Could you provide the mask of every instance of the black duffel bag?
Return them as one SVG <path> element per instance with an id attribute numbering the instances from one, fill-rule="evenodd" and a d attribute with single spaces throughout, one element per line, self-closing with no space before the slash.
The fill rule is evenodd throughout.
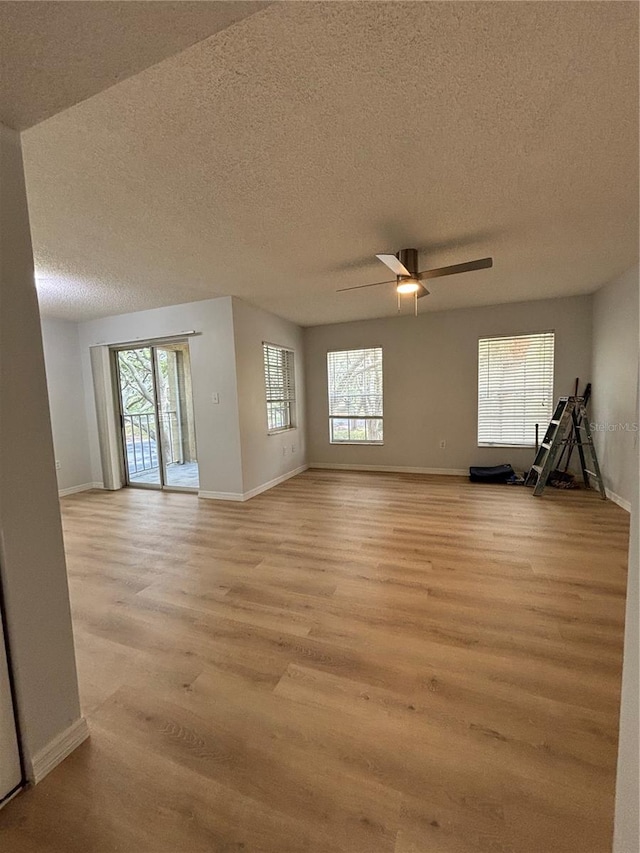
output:
<path id="1" fill-rule="evenodd" d="M 469 478 L 471 482 L 486 483 L 505 483 L 515 477 L 515 471 L 509 463 L 497 466 L 489 467 L 470 467 L 470 471 Z"/>

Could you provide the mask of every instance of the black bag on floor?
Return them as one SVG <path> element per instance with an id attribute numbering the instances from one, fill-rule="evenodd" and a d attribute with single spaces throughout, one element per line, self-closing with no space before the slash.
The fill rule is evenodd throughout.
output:
<path id="1" fill-rule="evenodd" d="M 510 464 L 488 467 L 470 467 L 470 471 L 469 478 L 471 482 L 486 483 L 505 483 L 516 475 L 514 470 Z"/>

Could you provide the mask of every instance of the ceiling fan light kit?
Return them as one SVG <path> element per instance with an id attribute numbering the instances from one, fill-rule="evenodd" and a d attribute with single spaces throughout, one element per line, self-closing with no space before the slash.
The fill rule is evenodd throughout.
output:
<path id="1" fill-rule="evenodd" d="M 409 294 L 417 292 L 421 287 L 420 282 L 414 278 L 407 278 L 399 277 L 396 289 L 399 294 Z"/>
<path id="2" fill-rule="evenodd" d="M 459 264 L 418 272 L 418 252 L 416 248 L 401 249 L 397 254 L 377 254 L 376 257 L 390 269 L 396 276 L 395 282 L 398 299 L 398 312 L 400 308 L 400 301 L 401 295 L 410 294 L 414 295 L 415 313 L 417 317 L 417 299 L 426 296 L 430 293 L 422 283 L 423 280 L 477 270 L 491 268 L 494 260 L 490 257 Z M 395 283 L 392 281 L 385 281 L 339 289 L 339 292 Z"/>

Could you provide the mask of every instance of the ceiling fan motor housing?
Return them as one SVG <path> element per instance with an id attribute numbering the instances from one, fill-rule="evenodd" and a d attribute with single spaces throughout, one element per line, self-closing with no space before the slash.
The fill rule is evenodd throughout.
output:
<path id="1" fill-rule="evenodd" d="M 401 249 L 397 255 L 398 260 L 400 261 L 413 277 L 418 275 L 418 252 L 415 248 Z M 403 278 L 399 276 L 398 279 Z"/>

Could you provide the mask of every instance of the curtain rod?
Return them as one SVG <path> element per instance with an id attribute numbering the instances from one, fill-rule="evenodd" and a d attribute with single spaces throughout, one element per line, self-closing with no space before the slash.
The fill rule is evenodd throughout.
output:
<path id="1" fill-rule="evenodd" d="M 164 335 L 159 337 L 151 338 L 147 337 L 120 341 L 98 342 L 90 345 L 90 347 L 96 346 L 121 347 L 137 345 L 138 346 L 146 344 L 153 345 L 159 343 L 182 339 L 186 337 L 198 335 L 202 333 L 194 330 L 188 330 L 171 335 Z"/>

